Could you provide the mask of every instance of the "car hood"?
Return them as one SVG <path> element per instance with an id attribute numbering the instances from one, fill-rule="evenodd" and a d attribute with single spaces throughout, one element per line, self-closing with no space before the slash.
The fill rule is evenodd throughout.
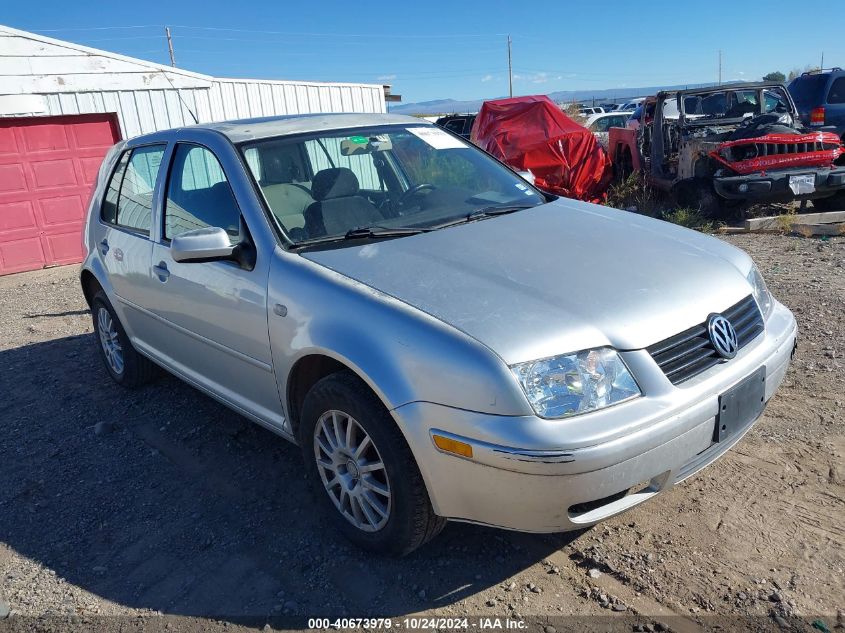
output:
<path id="1" fill-rule="evenodd" d="M 576 201 L 563 199 L 535 208 L 408 237 L 368 243 L 364 245 L 303 253 L 304 257 L 424 311 L 485 344 L 509 364 L 605 345 L 622 350 L 641 349 L 704 321 L 709 314 L 726 309 L 752 292 L 744 277 L 752 264 L 745 253 L 715 238 L 640 215 Z"/>

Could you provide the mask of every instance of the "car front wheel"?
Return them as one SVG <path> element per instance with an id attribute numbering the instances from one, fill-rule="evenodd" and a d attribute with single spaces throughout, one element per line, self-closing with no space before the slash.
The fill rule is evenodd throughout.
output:
<path id="1" fill-rule="evenodd" d="M 299 432 L 299 439 L 307 470 L 318 497 L 340 531 L 353 543 L 367 550 L 398 556 L 406 555 L 438 534 L 446 522 L 434 513 L 421 475 L 409 447 L 387 410 L 366 385 L 351 373 L 341 372 L 325 377 L 314 385 L 305 398 Z"/>

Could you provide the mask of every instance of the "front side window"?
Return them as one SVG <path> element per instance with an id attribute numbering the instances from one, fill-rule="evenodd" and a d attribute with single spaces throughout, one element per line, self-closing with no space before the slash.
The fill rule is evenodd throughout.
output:
<path id="1" fill-rule="evenodd" d="M 764 109 L 766 113 L 775 112 L 789 112 L 789 107 L 784 95 L 778 93 L 770 90 L 765 90 L 763 93 L 763 97 Z"/>
<path id="2" fill-rule="evenodd" d="M 481 209 L 536 206 L 545 202 L 545 198 L 514 173 L 471 145 L 437 127 L 413 125 L 407 127 L 393 126 L 353 129 L 304 135 L 289 139 L 277 138 L 251 142 L 242 147 L 244 158 L 276 222 L 293 242 L 344 236 L 355 229 L 428 229 L 468 215 Z M 269 164 L 285 166 L 268 174 Z"/>
<path id="3" fill-rule="evenodd" d="M 229 184 L 217 158 L 209 149 L 200 146 L 182 143 L 177 145 L 174 153 L 168 185 L 164 217 L 164 237 L 169 240 L 187 231 L 208 227 L 222 227 L 229 234 L 231 243 L 236 245 L 240 240 L 240 212 Z"/>
<path id="4" fill-rule="evenodd" d="M 141 147 L 125 152 L 121 157 L 109 183 L 102 210 L 102 219 L 108 223 L 138 231 L 149 235 L 151 224 L 152 200 L 156 182 L 166 145 L 153 145 Z"/>

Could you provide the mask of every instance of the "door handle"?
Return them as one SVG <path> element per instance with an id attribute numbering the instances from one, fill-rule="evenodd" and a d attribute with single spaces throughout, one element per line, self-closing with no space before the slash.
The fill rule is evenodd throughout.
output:
<path id="1" fill-rule="evenodd" d="M 110 247 L 109 246 L 108 241 L 105 239 L 101 241 L 99 245 L 101 253 L 105 256 L 108 252 Z"/>
<path id="2" fill-rule="evenodd" d="M 152 269 L 155 274 L 161 282 L 166 282 L 170 275 L 170 273 L 167 267 L 165 262 L 161 261 L 158 265 L 153 266 Z"/>

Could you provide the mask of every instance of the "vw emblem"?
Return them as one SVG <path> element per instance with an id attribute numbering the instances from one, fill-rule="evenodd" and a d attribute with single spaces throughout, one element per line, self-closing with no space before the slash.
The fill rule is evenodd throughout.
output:
<path id="1" fill-rule="evenodd" d="M 738 340 L 736 332 L 730 321 L 720 314 L 712 314 L 709 318 L 707 324 L 708 335 L 713 346 L 718 354 L 725 359 L 731 359 L 736 356 L 738 349 Z"/>

